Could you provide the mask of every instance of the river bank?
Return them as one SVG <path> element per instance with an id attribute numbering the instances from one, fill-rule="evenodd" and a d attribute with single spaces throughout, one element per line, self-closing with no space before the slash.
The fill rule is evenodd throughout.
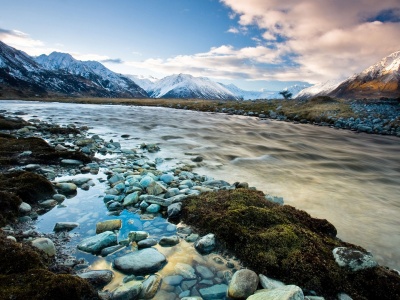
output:
<path id="1" fill-rule="evenodd" d="M 376 100 L 355 100 L 351 101 L 331 98 L 326 96 L 321 96 L 305 100 L 298 100 L 294 99 L 286 100 L 265 100 L 231 101 L 188 99 L 130 99 L 80 98 L 61 98 L 25 99 L 25 101 L 35 101 L 69 103 L 94 104 L 163 107 L 196 111 L 248 116 L 281 121 L 330 127 L 337 129 L 342 129 L 372 134 L 389 135 L 400 137 L 400 104 L 399 100 L 382 99 Z"/>
<path id="2" fill-rule="evenodd" d="M 152 206 L 149 210 L 159 209 L 170 218 L 173 210 L 165 211 L 165 209 L 171 205 L 175 204 L 174 201 L 185 203 L 186 196 L 210 190 L 236 190 L 238 187 L 247 190 L 248 185 L 245 183 L 239 183 L 232 185 L 222 181 L 211 182 L 210 178 L 197 175 L 191 172 L 190 166 L 184 165 L 177 168 L 174 168 L 172 172 L 163 172 L 157 171 L 157 165 L 156 161 L 151 161 L 144 159 L 142 151 L 148 152 L 157 151 L 156 145 L 143 145 L 141 150 L 133 149 L 124 150 L 120 148 L 117 141 L 106 142 L 99 137 L 92 137 L 79 136 L 77 137 L 73 134 L 69 134 L 63 137 L 59 136 L 57 138 L 57 143 L 63 147 L 81 151 L 89 154 L 93 152 L 102 151 L 106 154 L 113 155 L 124 153 L 125 157 L 124 159 L 114 157 L 110 159 L 110 164 L 108 167 L 108 177 L 107 181 L 109 185 L 108 193 L 102 198 L 106 204 L 107 210 L 111 215 L 121 213 L 121 211 L 128 211 L 122 209 L 130 206 L 132 203 L 138 206 L 132 210 L 135 211 L 147 211 Z M 224 294 L 228 288 L 229 276 L 223 274 L 230 274 L 221 271 L 221 277 L 217 276 L 219 275 L 214 273 L 211 286 L 203 282 L 201 286 L 196 286 L 196 290 L 200 296 L 204 296 L 200 291 L 201 289 L 203 293 L 216 292 Z M 68 170 L 66 174 L 81 174 L 82 172 L 97 173 L 98 169 L 95 164 L 88 164 L 76 167 L 60 170 Z M 159 194 L 164 194 L 165 192 L 178 193 L 178 194 L 171 197 L 159 197 L 156 192 L 150 192 L 157 194 L 153 197 L 149 197 L 149 188 L 150 184 L 156 188 L 159 188 L 163 191 Z M 182 276 L 182 279 L 178 277 L 179 287 L 183 292 L 190 290 L 189 296 L 191 294 L 193 289 L 182 290 L 182 283 L 186 288 L 189 280 L 193 282 L 194 278 L 188 278 L 184 277 L 182 271 L 180 270 L 181 273 L 167 276 L 165 277 L 174 276 Z M 74 182 L 70 180 L 69 184 L 77 184 L 79 181 L 80 188 L 76 187 L 77 190 L 81 190 L 84 184 L 84 189 L 91 189 L 90 179 L 83 183 L 79 180 Z M 324 232 L 326 238 L 334 236 L 334 227 L 328 223 L 320 223 L 330 230 Z M 21 128 L 19 134 L 23 135 L 38 134 L 37 129 L 30 129 L 25 126 L 23 130 Z M 141 229 L 154 227 L 152 233 L 153 235 L 161 228 L 159 227 L 150 225 L 152 224 L 143 225 L 151 220 L 147 220 L 141 224 Z M 164 297 L 176 297 L 177 293 L 175 284 L 174 287 L 174 292 L 171 292 L 171 288 L 163 294 L 162 299 L 167 299 Z M 58 172 L 49 172 L 48 168 L 39 168 L 35 169 L 40 172 L 46 171 L 45 176 L 54 176 Z M 185 232 L 180 232 L 179 244 L 184 243 L 183 239 L 188 236 L 188 231 L 184 231 L 187 229 L 180 229 Z M 387 276 L 391 277 L 396 275 L 392 272 L 387 273 L 386 269 L 379 267 L 379 272 L 383 272 Z M 386 296 L 380 291 L 385 298 L 390 299 L 396 294 L 391 294 L 386 291 Z M 395 291 L 396 287 L 392 285 L 386 285 L 384 289 L 387 290 L 387 289 Z M 167 243 L 175 243 L 177 239 L 166 237 Z M 192 157 L 194 161 L 193 164 L 197 164 L 196 160 L 201 162 L 201 158 L 196 156 L 197 157 Z M 308 288 L 304 291 L 312 296 L 310 286 L 308 282 Z M 136 283 L 132 283 L 135 291 L 137 291 L 140 284 Z M 205 260 L 199 260 L 203 263 L 196 263 L 195 267 L 201 265 L 206 264 Z M 159 282 L 158 278 L 151 277 L 151 282 Z M 159 252 L 170 248 L 162 248 L 163 246 L 157 248 Z M 200 283 L 200 281 L 204 279 L 200 275 L 201 280 L 197 278 L 195 285 Z M 197 268 L 193 268 L 195 276 L 199 272 Z M 288 242 L 292 245 L 293 239 L 289 237 Z M 124 231 L 125 238 L 129 237 L 128 232 Z M 330 260 L 334 262 L 333 255 L 330 253 Z M 173 229 L 169 236 L 175 236 Z M 327 298 L 332 297 L 331 293 L 327 293 Z M 121 181 L 125 183 L 123 191 L 122 188 Z M 338 247 L 339 240 L 333 243 Z M 227 261 L 220 257 L 218 261 Z M 140 196 L 135 192 L 145 193 Z M 124 235 L 119 234 L 118 238 L 124 237 Z M 161 225 L 161 227 L 168 227 L 170 225 Z M 366 296 L 356 296 L 355 299 L 363 297 Z M 314 289 L 319 289 L 316 283 Z M 175 278 L 168 278 L 168 280 L 178 279 L 174 277 Z M 134 219 L 133 222 L 134 223 L 140 220 Z M 361 250 L 361 248 L 353 246 L 358 250 Z M 204 268 L 198 268 L 206 272 Z M 158 218 L 156 224 L 160 223 Z M 173 248 L 177 246 L 168 245 Z M 101 164 L 96 164 L 100 168 Z M 142 196 L 147 196 L 145 200 Z M 119 229 L 120 234 L 123 229 Z M 185 268 L 191 270 L 186 265 Z M 372 276 L 369 272 L 367 276 Z M 129 201 L 134 201 L 129 204 L 128 205 Z M 228 265 L 234 264 L 234 261 Z M 177 201 L 177 199 L 181 199 L 181 201 Z M 146 207 L 145 208 L 146 204 L 150 206 Z M 161 189 L 168 189 L 167 191 Z M 217 241 L 219 237 L 217 234 Z M 158 237 L 160 238 L 159 243 L 162 237 Z M 208 288 L 213 287 L 211 290 Z M 135 186 L 138 190 L 135 190 Z M 171 200 L 172 197 L 175 200 Z M 100 205 L 103 203 L 97 203 Z M 166 207 L 163 210 L 162 207 Z M 297 239 L 293 237 L 295 241 Z M 140 243 L 142 241 L 136 241 Z M 347 247 L 350 244 L 346 244 Z M 174 272 L 178 272 L 175 269 Z M 149 184 L 146 188 L 147 183 Z M 63 187 L 66 188 L 68 185 Z M 159 184 L 154 184 L 155 182 Z M 351 271 L 350 273 L 354 275 Z M 143 281 L 143 279 L 138 281 Z M 379 291 L 379 289 L 374 290 Z M 54 142 L 53 137 L 52 140 Z"/>

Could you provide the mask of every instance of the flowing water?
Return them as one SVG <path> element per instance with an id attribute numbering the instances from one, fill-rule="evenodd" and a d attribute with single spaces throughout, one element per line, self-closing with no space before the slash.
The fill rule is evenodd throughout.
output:
<path id="1" fill-rule="evenodd" d="M 121 143 L 124 148 L 135 147 L 139 142 L 156 143 L 162 148 L 156 156 L 184 160 L 197 155 L 203 156 L 204 160 L 195 172 L 231 182 L 245 181 L 268 194 L 284 197 L 285 203 L 306 211 L 314 217 L 328 219 L 338 230 L 338 237 L 348 242 L 360 245 L 372 252 L 379 263 L 400 269 L 400 138 L 389 136 L 368 135 L 322 127 L 295 124 L 254 118 L 160 108 L 119 106 L 115 105 L 89 105 L 10 101 L 0 101 L 0 108 L 13 112 L 22 111 L 26 113 L 25 120 L 34 117 L 60 124 L 88 125 L 92 132 Z M 126 139 L 120 137 L 127 133 L 130 137 Z"/>

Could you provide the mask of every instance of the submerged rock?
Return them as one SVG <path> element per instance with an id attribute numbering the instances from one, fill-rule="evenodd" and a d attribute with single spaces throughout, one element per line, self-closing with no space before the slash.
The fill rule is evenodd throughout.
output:
<path id="1" fill-rule="evenodd" d="M 163 267 L 166 262 L 166 257 L 154 248 L 147 248 L 145 249 L 136 251 L 115 259 L 113 263 L 114 267 L 124 273 L 129 274 L 140 275 L 144 275 L 152 273 L 157 271 Z"/>
<path id="2" fill-rule="evenodd" d="M 120 286 L 111 293 L 110 299 L 113 300 L 124 300 L 137 299 L 141 291 L 142 287 L 142 283 L 138 281 L 130 281 Z"/>
<path id="3" fill-rule="evenodd" d="M 226 294 L 228 286 L 224 284 L 219 284 L 209 287 L 200 289 L 199 292 L 204 300 L 220 299 L 223 298 Z"/>
<path id="4" fill-rule="evenodd" d="M 87 238 L 80 242 L 77 246 L 78 249 L 83 251 L 95 254 L 99 253 L 103 248 L 109 247 L 117 244 L 117 235 L 110 231 L 106 231 L 95 236 Z"/>
<path id="5" fill-rule="evenodd" d="M 152 299 L 158 291 L 161 285 L 162 279 L 161 275 L 155 274 L 150 276 L 142 283 L 142 288 L 140 293 L 139 298 L 144 299 Z"/>

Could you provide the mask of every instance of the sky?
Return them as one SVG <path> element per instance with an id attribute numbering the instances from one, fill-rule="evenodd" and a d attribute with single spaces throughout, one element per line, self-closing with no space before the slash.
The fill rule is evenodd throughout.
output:
<path id="1" fill-rule="evenodd" d="M 97 60 L 116 73 L 161 77 L 181 73 L 208 77 L 216 81 L 235 84 L 241 88 L 249 90 L 280 90 L 293 84 L 306 83 L 312 84 L 329 80 L 343 79 L 363 70 L 393 52 L 400 50 L 400 0 L 394 0 L 118 0 L 112 1 L 97 0 L 0 0 L 0 40 L 13 47 L 35 56 L 55 51 L 69 53 L 78 60 Z"/>

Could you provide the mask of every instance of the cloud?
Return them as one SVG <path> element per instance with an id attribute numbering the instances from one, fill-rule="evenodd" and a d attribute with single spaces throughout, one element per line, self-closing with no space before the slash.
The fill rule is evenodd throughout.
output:
<path id="1" fill-rule="evenodd" d="M 118 58 L 113 59 L 109 58 L 110 59 L 105 59 L 100 61 L 100 62 L 105 63 L 121 64 L 125 63 L 124 62 L 122 59 Z"/>
<path id="2" fill-rule="evenodd" d="M 32 55 L 39 55 L 45 53 L 49 53 L 55 50 L 47 49 L 42 41 L 33 39 L 27 34 L 23 32 L 16 30 L 12 30 L 0 28 L 0 40 L 9 45 L 13 47 L 26 52 Z"/>
<path id="3" fill-rule="evenodd" d="M 240 32 L 238 28 L 234 27 L 232 27 L 228 30 L 226 31 L 229 33 L 238 34 Z"/>
<path id="4" fill-rule="evenodd" d="M 292 74 L 298 74 L 299 79 L 304 78 L 313 82 L 351 75 L 354 72 L 358 72 L 390 53 L 399 50 L 400 46 L 398 39 L 400 35 L 400 2 L 396 0 L 359 0 L 355 1 L 341 0 L 304 0 L 292 1 L 270 0 L 219 0 L 239 16 L 239 26 L 256 26 L 263 31 L 263 38 L 271 46 L 275 45 L 280 52 L 285 48 L 284 55 L 292 54 L 293 67 L 290 72 L 284 68 L 282 73 L 276 73 L 274 77 L 283 78 Z"/>

